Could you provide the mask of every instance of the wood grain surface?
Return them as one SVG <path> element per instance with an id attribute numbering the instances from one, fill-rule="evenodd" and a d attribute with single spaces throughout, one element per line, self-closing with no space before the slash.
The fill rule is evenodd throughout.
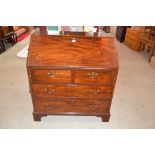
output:
<path id="1" fill-rule="evenodd" d="M 54 115 L 83 115 L 98 116 L 102 118 L 102 121 L 109 122 L 110 114 L 110 109 L 116 81 L 118 70 L 118 60 L 117 51 L 114 45 L 114 39 L 109 37 L 98 37 L 97 34 L 90 36 L 86 33 L 62 33 L 58 36 L 50 35 L 46 32 L 42 33 L 36 32 L 31 37 L 27 61 L 27 70 L 29 81 L 30 88 L 30 92 L 32 97 L 33 107 L 33 116 L 35 121 L 41 121 L 41 116 Z"/>
<path id="2" fill-rule="evenodd" d="M 92 67 L 97 68 L 117 68 L 118 66 L 118 58 L 116 50 L 114 46 L 114 39 L 110 37 L 94 37 L 96 38 L 91 37 L 73 36 L 49 36 L 43 35 L 39 36 L 39 35 L 32 34 L 30 43 L 28 59 L 28 66 L 37 66 L 64 67 L 71 67 L 75 68 L 84 67 L 88 68 Z M 72 42 L 72 38 L 76 38 L 76 42 Z"/>

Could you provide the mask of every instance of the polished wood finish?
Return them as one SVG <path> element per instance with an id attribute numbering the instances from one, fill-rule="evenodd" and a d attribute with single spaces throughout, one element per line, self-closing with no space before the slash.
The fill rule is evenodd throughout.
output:
<path id="1" fill-rule="evenodd" d="M 86 70 L 83 70 L 79 71 L 75 71 L 75 81 L 74 79 L 75 83 L 93 84 L 109 84 L 111 83 L 113 79 L 113 75 L 111 71 L 97 70 L 90 70 L 92 71 Z"/>
<path id="2" fill-rule="evenodd" d="M 109 68 L 117 68 L 118 64 L 117 59 L 117 53 L 115 48 L 114 47 L 114 39 L 109 37 L 96 37 L 84 36 L 86 37 L 80 36 L 76 37 L 76 36 L 67 35 L 61 36 L 40 35 L 39 36 L 37 32 L 33 34 L 32 35 L 30 43 L 29 53 L 31 53 L 28 58 L 28 65 L 30 66 L 41 67 L 45 66 L 43 67 L 60 68 L 77 68 L 81 67 L 84 68 L 86 67 L 92 69 L 94 66 L 95 70 L 97 68 Z M 75 38 L 76 38 L 76 42 L 74 43 L 71 41 Z"/>
<path id="3" fill-rule="evenodd" d="M 60 114 L 67 113 L 65 114 L 71 113 L 69 114 L 73 113 L 75 114 L 82 113 L 86 114 L 89 113 L 93 113 L 95 115 L 105 113 L 108 111 L 109 113 L 109 103 L 111 102 L 107 101 L 85 100 L 66 100 L 53 100 L 47 99 L 49 100 L 41 99 L 36 99 L 37 103 L 36 107 L 35 105 L 35 109 L 38 113 L 39 112 L 45 113 L 43 112 L 50 113 Z"/>
<path id="4" fill-rule="evenodd" d="M 32 79 L 33 83 L 70 83 L 71 81 L 71 71 L 69 70 L 33 70 L 32 75 Z"/>
<path id="5" fill-rule="evenodd" d="M 84 34 L 66 34 L 62 33 L 57 36 L 49 35 L 46 31 L 46 33 L 35 32 L 31 37 L 27 62 L 27 71 L 29 79 L 30 91 L 32 96 L 33 108 L 34 108 L 33 115 L 35 121 L 40 121 L 42 116 L 53 115 L 89 115 L 101 117 L 103 121 L 109 121 L 110 115 L 110 108 L 114 91 L 115 84 L 118 70 L 118 59 L 117 52 L 114 45 L 114 39 L 109 37 L 103 37 L 95 35 L 89 37 L 86 33 Z"/>
<path id="6" fill-rule="evenodd" d="M 128 46 L 136 51 L 139 51 L 140 42 L 140 38 L 143 33 L 145 33 L 141 30 L 134 29 L 130 28 L 127 28 L 125 39 L 125 44 L 128 45 Z"/>
<path id="7" fill-rule="evenodd" d="M 73 84 L 65 85 L 51 85 L 37 84 L 33 84 L 32 87 L 32 91 L 33 91 L 35 96 L 42 97 L 55 97 L 57 98 L 62 97 L 67 98 L 65 97 L 70 97 L 87 98 L 98 98 L 111 99 L 112 93 L 112 87 L 110 86 L 101 86 L 79 85 L 71 85 Z"/>

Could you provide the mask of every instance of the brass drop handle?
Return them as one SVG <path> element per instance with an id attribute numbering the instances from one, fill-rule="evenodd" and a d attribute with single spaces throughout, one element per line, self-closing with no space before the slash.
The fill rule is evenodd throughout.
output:
<path id="1" fill-rule="evenodd" d="M 44 91 L 45 92 L 49 94 L 51 94 L 55 92 L 55 89 L 53 89 L 49 91 L 47 90 L 49 89 L 45 88 Z"/>
<path id="2" fill-rule="evenodd" d="M 92 110 L 95 110 L 97 108 L 95 107 L 91 107 Z"/>
<path id="3" fill-rule="evenodd" d="M 49 72 L 47 73 L 49 77 L 55 77 L 56 76 L 56 72 Z"/>
<path id="4" fill-rule="evenodd" d="M 54 109 L 54 107 L 52 106 L 50 106 L 49 109 Z"/>
<path id="5" fill-rule="evenodd" d="M 88 73 L 88 75 L 90 78 L 94 78 L 97 77 L 98 73 L 96 72 L 92 72 Z"/>
<path id="6" fill-rule="evenodd" d="M 99 106 L 97 105 L 89 105 L 90 108 L 97 108 Z"/>
<path id="7" fill-rule="evenodd" d="M 102 91 L 98 90 L 91 90 L 90 92 L 95 95 L 100 93 Z"/>

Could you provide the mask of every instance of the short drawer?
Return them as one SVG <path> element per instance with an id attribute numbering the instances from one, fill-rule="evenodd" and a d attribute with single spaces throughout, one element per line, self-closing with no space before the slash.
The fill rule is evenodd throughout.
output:
<path id="1" fill-rule="evenodd" d="M 74 97 L 83 98 L 93 98 L 97 99 L 100 98 L 107 99 L 111 99 L 112 95 L 112 87 L 110 86 L 90 86 L 86 85 L 88 86 L 83 85 L 82 87 L 82 85 L 78 86 L 80 85 L 74 87 L 73 95 Z"/>
<path id="2" fill-rule="evenodd" d="M 34 106 L 35 108 L 34 110 L 37 112 L 57 113 L 105 113 L 103 112 L 108 113 L 110 108 L 110 101 L 90 100 L 65 100 L 59 101 L 45 100 L 37 99 Z"/>
<path id="3" fill-rule="evenodd" d="M 33 94 L 36 96 L 43 97 L 49 97 L 47 98 L 53 97 L 51 98 L 56 97 L 72 97 L 73 91 L 72 86 L 68 85 L 67 86 L 63 85 L 55 85 L 39 84 L 33 84 L 32 87 Z"/>
<path id="4" fill-rule="evenodd" d="M 32 71 L 32 82 L 35 83 L 70 83 L 71 81 L 71 71 L 69 70 L 39 70 L 35 69 L 33 70 Z"/>
<path id="5" fill-rule="evenodd" d="M 93 84 L 91 83 L 98 84 L 96 83 L 108 84 L 112 84 L 113 78 L 113 76 L 112 71 L 95 71 L 97 70 L 91 71 L 86 70 L 82 70 L 80 71 L 75 71 L 74 76 L 75 76 L 74 83 L 82 83 L 89 84 L 87 83 Z"/>
<path id="6" fill-rule="evenodd" d="M 56 97 L 54 98 L 63 97 L 70 97 L 87 98 L 96 98 L 111 99 L 112 95 L 112 86 L 95 86 L 75 85 L 55 85 L 37 84 L 33 84 L 32 87 L 33 94 L 36 96 L 47 97 Z"/>

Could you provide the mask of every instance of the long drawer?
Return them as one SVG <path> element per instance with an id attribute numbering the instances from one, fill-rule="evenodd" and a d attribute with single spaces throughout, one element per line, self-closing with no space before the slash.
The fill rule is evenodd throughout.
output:
<path id="1" fill-rule="evenodd" d="M 53 97 L 57 98 L 62 97 L 71 97 L 88 98 L 97 98 L 110 99 L 112 96 L 112 86 L 99 86 L 81 85 L 56 85 L 38 84 L 33 84 L 32 87 L 32 91 L 35 96 L 44 97 L 49 97 L 47 98 Z"/>
<path id="2" fill-rule="evenodd" d="M 110 101 L 106 100 L 108 101 L 102 100 L 104 101 L 98 100 L 65 100 L 59 101 L 61 100 L 56 101 L 45 99 L 39 99 L 39 98 L 35 100 L 34 109 L 34 111 L 40 112 L 55 113 L 108 113 L 110 108 Z"/>

